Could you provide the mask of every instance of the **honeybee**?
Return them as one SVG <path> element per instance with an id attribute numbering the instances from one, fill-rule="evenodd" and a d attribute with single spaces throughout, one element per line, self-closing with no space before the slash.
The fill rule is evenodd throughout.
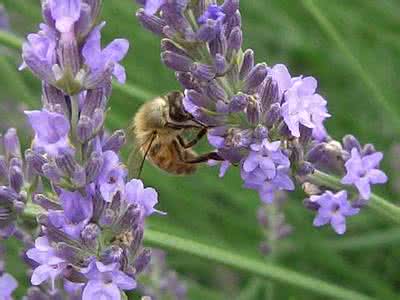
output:
<path id="1" fill-rule="evenodd" d="M 183 94 L 179 92 L 172 92 L 163 97 L 158 97 L 142 105 L 134 117 L 128 130 L 130 136 L 134 138 L 137 149 L 131 152 L 128 162 L 131 177 L 139 177 L 146 159 L 159 168 L 171 174 L 178 175 L 186 175 L 193 174 L 196 170 L 198 164 L 206 162 L 209 160 L 222 160 L 216 152 L 212 152 L 201 155 L 199 155 L 192 149 L 201 139 L 207 132 L 208 127 L 195 120 L 191 115 L 184 110 L 183 103 Z M 187 130 L 196 130 L 197 134 L 192 141 L 187 141 L 183 135 Z"/>

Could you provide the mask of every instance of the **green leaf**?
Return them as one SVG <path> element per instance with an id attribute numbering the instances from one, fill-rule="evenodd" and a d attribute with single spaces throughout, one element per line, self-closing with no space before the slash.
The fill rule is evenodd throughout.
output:
<path id="1" fill-rule="evenodd" d="M 216 262 L 262 277 L 299 287 L 316 293 L 325 296 L 329 296 L 338 299 L 366 300 L 371 298 L 358 292 L 347 289 L 304 274 L 275 265 L 268 264 L 260 260 L 253 259 L 221 249 L 193 241 L 194 240 L 185 239 L 149 229 L 145 230 L 145 241 L 150 244 L 175 250 Z"/>

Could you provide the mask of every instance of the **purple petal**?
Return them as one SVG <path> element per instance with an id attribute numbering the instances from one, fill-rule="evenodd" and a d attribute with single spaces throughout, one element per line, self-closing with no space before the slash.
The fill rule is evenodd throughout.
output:
<path id="1" fill-rule="evenodd" d="M 355 182 L 355 185 L 360 193 L 361 197 L 366 200 L 370 198 L 371 191 L 369 179 L 365 177 L 363 178 L 361 178 Z"/>
<path id="2" fill-rule="evenodd" d="M 115 274 L 114 272 L 113 277 L 113 283 L 115 283 L 120 289 L 125 290 L 130 290 L 135 289 L 137 285 L 135 280 L 131 277 L 120 271 Z"/>
<path id="3" fill-rule="evenodd" d="M 370 155 L 365 156 L 362 158 L 362 162 L 363 166 L 367 169 L 371 169 L 374 168 L 379 165 L 380 162 L 383 158 L 383 154 L 381 152 L 377 152 Z"/>
<path id="4" fill-rule="evenodd" d="M 373 169 L 368 172 L 367 176 L 372 184 L 382 184 L 387 182 L 388 178 L 384 172 L 380 170 L 376 169 Z"/>
<path id="5" fill-rule="evenodd" d="M 330 217 L 326 216 L 322 216 L 318 214 L 314 219 L 313 224 L 314 226 L 318 227 L 328 224 L 330 221 Z"/>
<path id="6" fill-rule="evenodd" d="M 0 277 L 0 299 L 4 299 L 6 300 L 10 299 L 11 300 L 11 295 L 16 288 L 18 287 L 18 283 L 15 279 L 14 277 L 7 273 L 5 273 L 1 276 Z"/>
<path id="7" fill-rule="evenodd" d="M 154 15 L 159 9 L 166 1 L 167 0 L 147 0 L 145 6 L 144 10 L 147 15 Z"/>
<path id="8" fill-rule="evenodd" d="M 120 290 L 119 289 L 115 284 L 111 283 L 105 283 L 102 281 L 98 281 L 93 280 L 89 281 L 84 290 L 82 296 L 82 300 L 104 299 L 111 300 L 120 300 L 121 298 Z"/>
<path id="9" fill-rule="evenodd" d="M 331 225 L 335 232 L 341 235 L 345 233 L 346 229 L 346 222 L 345 217 L 339 214 L 334 214 L 331 219 Z"/>
<path id="10" fill-rule="evenodd" d="M 125 39 L 116 39 L 113 41 L 103 50 L 102 55 L 103 55 L 105 60 L 110 61 L 115 63 L 120 61 L 124 58 L 127 53 L 129 49 L 129 42 Z"/>
<path id="11" fill-rule="evenodd" d="M 79 19 L 80 15 L 81 4 L 81 0 L 50 0 L 50 5 L 51 13 L 53 18 L 56 22 L 56 28 L 61 32 L 67 32 L 71 31 L 74 23 Z"/>

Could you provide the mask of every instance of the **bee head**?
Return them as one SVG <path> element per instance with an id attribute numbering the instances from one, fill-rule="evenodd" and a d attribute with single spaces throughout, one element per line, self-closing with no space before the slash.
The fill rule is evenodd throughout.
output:
<path id="1" fill-rule="evenodd" d="M 175 91 L 167 94 L 166 96 L 169 108 L 169 116 L 171 120 L 177 123 L 181 123 L 192 119 L 191 115 L 184 110 L 183 103 L 183 99 L 184 95 L 181 92 Z"/>

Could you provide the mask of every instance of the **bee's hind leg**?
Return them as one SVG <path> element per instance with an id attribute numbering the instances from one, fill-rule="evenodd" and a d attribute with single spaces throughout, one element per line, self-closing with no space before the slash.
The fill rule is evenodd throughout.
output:
<path id="1" fill-rule="evenodd" d="M 207 132 L 207 128 L 202 128 L 197 134 L 195 138 L 191 141 L 187 142 L 185 140 L 182 136 L 178 136 L 178 140 L 181 146 L 186 149 L 190 148 L 197 144 L 205 135 Z"/>
<path id="2" fill-rule="evenodd" d="M 183 160 L 185 163 L 192 164 L 204 163 L 210 160 L 219 161 L 223 161 L 225 160 L 221 157 L 220 157 L 218 153 L 214 152 L 210 152 L 198 156 L 194 158 L 186 159 Z"/>

